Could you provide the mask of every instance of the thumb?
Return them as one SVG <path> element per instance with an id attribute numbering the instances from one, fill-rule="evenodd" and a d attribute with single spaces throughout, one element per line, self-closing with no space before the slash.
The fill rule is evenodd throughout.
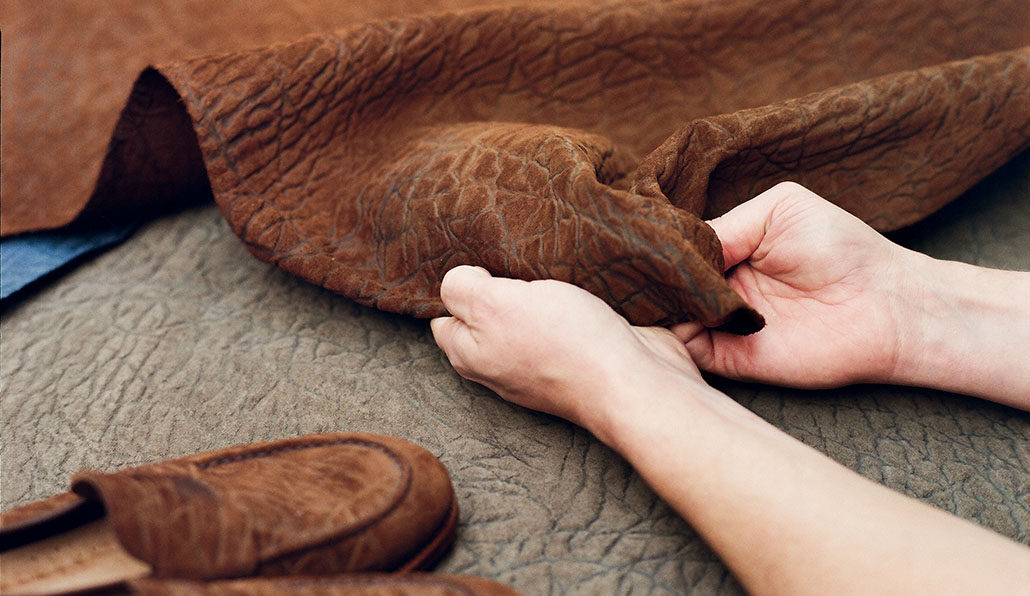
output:
<path id="1" fill-rule="evenodd" d="M 707 222 L 712 227 L 719 239 L 722 246 L 724 265 L 726 270 L 744 261 L 755 252 L 763 239 L 765 231 L 765 223 L 759 212 L 752 208 L 748 208 L 748 203 L 743 203 L 725 214 Z"/>
<path id="2" fill-rule="evenodd" d="M 706 330 L 703 324 L 699 321 L 688 321 L 690 322 L 679 323 L 669 327 L 670 330 L 681 342 L 686 343 L 702 332 Z"/>
<path id="3" fill-rule="evenodd" d="M 750 200 L 740 204 L 721 216 L 707 222 L 712 227 L 722 244 L 725 267 L 727 269 L 749 258 L 760 246 L 768 229 L 769 224 L 777 204 L 784 200 L 796 186 L 791 184 L 779 184 Z"/>

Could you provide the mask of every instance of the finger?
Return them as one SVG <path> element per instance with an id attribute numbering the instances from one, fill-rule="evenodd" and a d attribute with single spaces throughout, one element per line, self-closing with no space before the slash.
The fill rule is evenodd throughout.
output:
<path id="1" fill-rule="evenodd" d="M 714 342 L 710 331 L 704 330 L 685 341 L 684 346 L 691 359 L 699 369 L 706 370 L 710 370 L 714 361 Z"/>
<path id="2" fill-rule="evenodd" d="M 796 183 L 780 183 L 750 200 L 740 204 L 721 216 L 707 222 L 715 231 L 722 245 L 725 268 L 728 269 L 749 258 L 760 246 L 768 229 L 777 206 L 798 193 L 812 193 Z"/>
<path id="3" fill-rule="evenodd" d="M 464 322 L 455 317 L 437 317 L 430 321 L 431 329 L 437 344 L 444 352 L 454 368 L 463 376 L 467 376 L 471 369 L 469 363 L 474 361 L 478 348 L 469 328 Z"/>
<path id="4" fill-rule="evenodd" d="M 450 322 L 454 317 L 443 316 L 434 318 L 430 320 L 430 326 L 434 339 L 439 347 L 446 352 L 446 347 L 450 342 L 450 336 L 453 332 Z"/>
<path id="5" fill-rule="evenodd" d="M 685 343 L 693 338 L 697 335 L 705 330 L 704 325 L 699 321 L 692 321 L 690 322 L 680 323 L 672 326 L 668 329 L 682 342 Z"/>
<path id="6" fill-rule="evenodd" d="M 739 205 L 723 215 L 707 222 L 713 228 L 721 243 L 723 252 L 724 266 L 726 270 L 744 261 L 754 253 L 760 245 L 765 233 L 767 217 L 760 207 L 749 201 Z"/>
<path id="7" fill-rule="evenodd" d="M 450 270 L 446 273 L 441 283 L 441 299 L 449 312 L 458 318 L 468 321 L 471 314 L 471 303 L 477 292 L 481 290 L 484 281 L 491 279 L 490 273 L 483 268 L 465 265 L 461 265 Z"/>

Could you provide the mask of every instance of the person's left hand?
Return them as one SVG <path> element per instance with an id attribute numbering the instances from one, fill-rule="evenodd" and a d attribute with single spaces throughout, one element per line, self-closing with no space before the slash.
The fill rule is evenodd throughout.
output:
<path id="1" fill-rule="evenodd" d="M 485 385 L 510 402 L 565 418 L 596 433 L 596 423 L 613 411 L 612 401 L 636 391 L 625 391 L 662 372 L 684 376 L 698 383 L 704 383 L 680 340 L 665 328 L 632 326 L 596 296 L 575 286 L 554 280 L 524 281 L 493 277 L 482 268 L 461 266 L 447 272 L 442 283 L 441 298 L 452 316 L 433 319 L 432 328 L 436 341 L 461 376 Z"/>

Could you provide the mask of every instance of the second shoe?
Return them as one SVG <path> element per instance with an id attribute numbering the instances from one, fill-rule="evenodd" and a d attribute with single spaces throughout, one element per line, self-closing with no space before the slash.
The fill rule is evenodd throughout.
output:
<path id="1" fill-rule="evenodd" d="M 112 473 L 80 472 L 73 478 L 71 492 L 5 512 L 0 518 L 0 592 L 41 593 L 95 587 L 141 577 L 207 579 L 270 575 L 319 574 L 364 571 L 407 571 L 429 568 L 453 541 L 458 517 L 456 500 L 446 468 L 427 450 L 401 439 L 368 434 L 346 433 L 315 435 L 228 448 Z"/>

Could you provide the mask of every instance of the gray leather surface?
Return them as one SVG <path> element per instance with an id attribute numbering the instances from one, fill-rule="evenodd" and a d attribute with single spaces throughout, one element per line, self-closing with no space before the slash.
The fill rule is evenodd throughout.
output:
<path id="1" fill-rule="evenodd" d="M 510 406 L 485 389 L 458 378 L 434 344 L 426 322 L 369 310 L 252 259 L 212 205 L 153 222 L 120 247 L 79 266 L 4 308 L 0 376 L 2 506 L 7 509 L 65 489 L 71 473 L 82 467 L 109 469 L 235 444 L 322 431 L 361 430 L 413 439 L 440 456 L 452 474 L 463 512 L 458 542 L 440 570 L 486 576 L 508 583 L 527 594 L 736 594 L 742 591 L 715 556 L 644 484 L 621 459 L 584 432 L 564 422 Z M 716 385 L 782 429 L 872 479 L 1030 545 L 1030 414 L 964 397 L 913 388 L 862 386 L 815 392 L 715 381 Z M 1024 154 L 939 214 L 894 236 L 902 243 L 935 256 L 1002 268 L 1030 269 L 1030 154 Z"/>

